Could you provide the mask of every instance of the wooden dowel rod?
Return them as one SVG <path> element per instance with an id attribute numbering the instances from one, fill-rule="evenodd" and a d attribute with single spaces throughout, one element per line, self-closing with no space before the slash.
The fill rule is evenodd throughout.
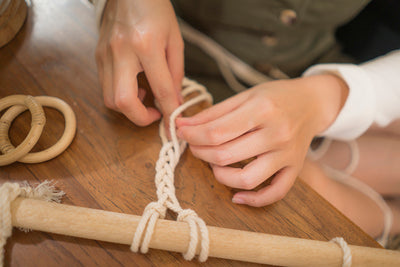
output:
<path id="1" fill-rule="evenodd" d="M 210 256 L 214 257 L 259 263 L 287 266 L 342 266 L 342 249 L 336 244 L 326 242 L 280 236 L 208 226 L 210 238 Z M 53 203 L 30 199 L 18 198 L 11 204 L 13 226 L 77 237 L 130 245 L 140 218 L 139 216 Z M 177 252 L 185 252 L 189 242 L 189 229 L 186 223 L 167 220 L 159 220 L 156 225 L 155 231 L 150 244 L 151 248 Z M 400 252 L 382 249 L 356 246 L 350 246 L 353 258 L 353 266 L 400 266 Z"/>

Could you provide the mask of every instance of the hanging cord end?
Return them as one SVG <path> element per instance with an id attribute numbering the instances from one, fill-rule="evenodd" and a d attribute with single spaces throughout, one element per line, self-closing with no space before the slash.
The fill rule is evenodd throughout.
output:
<path id="1" fill-rule="evenodd" d="M 11 203 L 18 197 L 22 197 L 48 201 L 60 202 L 62 197 L 65 193 L 62 191 L 56 190 L 52 181 L 48 181 L 46 180 L 34 188 L 30 186 L 26 181 L 21 185 L 17 183 L 11 183 L 7 182 L 1 185 L 0 190 L 0 248 L 0 266 L 2 266 L 4 258 L 4 248 L 7 238 L 11 236 L 12 232 L 11 207 Z M 30 230 L 24 229 L 22 231 L 28 231 Z"/>
<path id="2" fill-rule="evenodd" d="M 184 259 L 190 261 L 195 257 L 199 240 L 200 236 L 200 246 L 199 261 L 204 262 L 207 260 L 209 252 L 209 235 L 207 227 L 205 223 L 196 213 L 196 212 L 190 209 L 183 209 L 178 214 L 177 221 L 180 221 L 188 223 L 190 231 L 190 240 L 187 251 L 183 255 Z"/>
<path id="3" fill-rule="evenodd" d="M 161 220 L 165 218 L 167 208 L 160 202 L 150 202 L 146 207 L 138 225 L 135 232 L 132 242 L 131 247 L 131 251 L 138 253 L 139 251 L 142 253 L 147 253 L 148 251 L 151 239 L 154 232 L 156 221 L 160 218 Z"/>

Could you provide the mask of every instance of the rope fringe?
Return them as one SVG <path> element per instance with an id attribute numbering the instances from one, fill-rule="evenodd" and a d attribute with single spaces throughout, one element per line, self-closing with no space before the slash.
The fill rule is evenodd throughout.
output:
<path id="1" fill-rule="evenodd" d="M 31 198 L 34 199 L 43 200 L 51 202 L 60 202 L 64 192 L 55 189 L 54 185 L 51 181 L 47 181 L 47 180 L 33 188 L 26 182 L 24 182 L 20 185 L 17 183 L 11 183 L 7 182 L 3 184 L 0 188 L 0 267 L 4 266 L 3 265 L 4 257 L 4 247 L 8 238 L 12 235 L 12 227 L 11 204 L 17 197 Z M 24 231 L 28 231 L 28 229 L 24 229 Z"/>

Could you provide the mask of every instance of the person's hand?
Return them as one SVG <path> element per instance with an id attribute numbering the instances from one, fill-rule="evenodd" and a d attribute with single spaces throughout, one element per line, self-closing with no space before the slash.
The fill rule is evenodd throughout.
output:
<path id="1" fill-rule="evenodd" d="M 145 126 L 159 119 L 161 114 L 157 109 L 144 106 L 142 102 L 146 93 L 144 89 L 138 88 L 137 79 L 137 74 L 144 71 L 163 115 L 167 118 L 180 103 L 181 99 L 180 93 L 182 80 L 184 75 L 183 50 L 183 42 L 175 14 L 171 3 L 167 0 L 109 0 L 104 11 L 96 53 L 96 58 L 100 81 L 102 86 L 105 105 L 109 108 L 121 112 L 133 122 L 140 126 Z"/>
<path id="2" fill-rule="evenodd" d="M 257 191 L 242 191 L 235 194 L 232 200 L 238 204 L 245 204 L 258 207 L 270 204 L 283 198 L 292 186 L 301 169 L 309 146 L 313 137 L 327 128 L 335 119 L 346 99 L 348 88 L 340 78 L 332 75 L 321 75 L 304 78 L 277 81 L 261 84 L 245 92 L 241 93 L 190 118 L 177 118 L 178 136 L 188 142 L 193 155 L 210 163 L 216 178 L 219 182 L 230 187 L 248 190 L 253 189 L 275 174 L 271 184 Z M 253 157 L 257 157 L 243 168 L 235 168 L 228 165 Z"/>

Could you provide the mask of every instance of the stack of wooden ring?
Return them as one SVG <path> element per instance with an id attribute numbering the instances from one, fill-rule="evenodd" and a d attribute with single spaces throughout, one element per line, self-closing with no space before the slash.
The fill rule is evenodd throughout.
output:
<path id="1" fill-rule="evenodd" d="M 0 99 L 0 112 L 5 109 L 9 108 L 0 119 L 0 150 L 2 154 L 0 157 L 0 166 L 4 166 L 17 161 L 25 163 L 37 163 L 49 160 L 61 154 L 70 144 L 75 136 L 76 128 L 76 120 L 74 112 L 68 104 L 62 100 L 55 97 L 43 96 L 34 97 L 23 95 L 12 95 Z M 42 106 L 50 107 L 58 110 L 64 115 L 65 121 L 65 129 L 61 138 L 51 147 L 39 152 L 29 153 L 39 139 L 44 127 L 46 120 Z M 30 131 L 24 141 L 15 148 L 11 143 L 8 134 L 12 121 L 20 114 L 28 109 L 31 113 L 32 119 Z"/>

